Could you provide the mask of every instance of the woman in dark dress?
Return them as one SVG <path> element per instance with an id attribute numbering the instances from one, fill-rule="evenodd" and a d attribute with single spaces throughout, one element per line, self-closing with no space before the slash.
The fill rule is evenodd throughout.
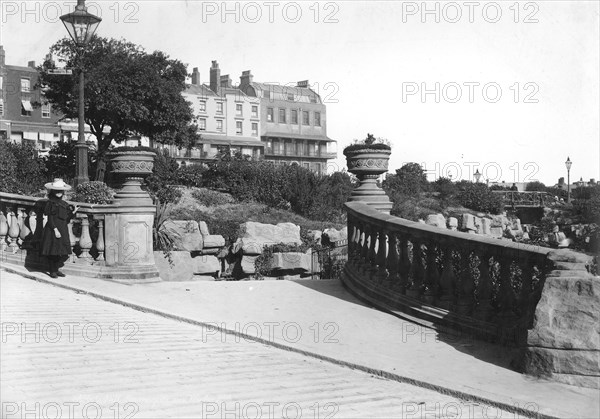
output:
<path id="1" fill-rule="evenodd" d="M 48 199 L 43 213 L 47 216 L 47 221 L 44 227 L 41 239 L 41 254 L 47 257 L 49 262 L 49 273 L 52 278 L 63 277 L 66 275 L 58 270 L 61 259 L 71 253 L 71 245 L 67 225 L 73 217 L 78 208 L 67 204 L 63 199 L 65 191 L 72 188 L 61 179 L 54 179 L 54 181 L 46 184 L 45 187 L 49 190 L 48 195 Z"/>

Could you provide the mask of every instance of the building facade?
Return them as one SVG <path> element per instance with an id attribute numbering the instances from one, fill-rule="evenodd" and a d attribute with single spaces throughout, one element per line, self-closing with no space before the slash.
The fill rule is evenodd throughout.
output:
<path id="1" fill-rule="evenodd" d="M 0 45 L 0 137 L 19 143 L 29 141 L 43 154 L 47 152 L 51 146 L 61 138 L 61 129 L 58 122 L 62 116 L 55 112 L 49 103 L 45 102 L 40 90 L 35 87 L 38 81 L 38 75 L 34 61 L 30 61 L 27 67 L 5 64 L 5 51 Z M 35 106 L 36 102 L 42 106 Z"/>
<path id="2" fill-rule="evenodd" d="M 299 82 L 294 86 L 286 86 L 254 82 L 250 71 L 244 71 L 240 78 L 239 90 L 250 97 L 260 98 L 260 110 L 262 125 L 261 140 L 264 145 L 264 159 L 279 164 L 290 164 L 294 163 L 318 173 L 327 173 L 327 160 L 336 158 L 336 142 L 327 137 L 327 126 L 326 107 L 317 93 L 310 88 L 307 80 Z"/>

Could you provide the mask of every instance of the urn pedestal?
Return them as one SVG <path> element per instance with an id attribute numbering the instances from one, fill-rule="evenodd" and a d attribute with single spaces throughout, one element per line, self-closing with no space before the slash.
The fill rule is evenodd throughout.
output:
<path id="1" fill-rule="evenodd" d="M 149 194 L 140 188 L 145 177 L 149 176 L 152 172 L 154 164 L 155 153 L 148 151 L 115 151 L 110 154 L 111 160 L 112 172 L 118 175 L 122 179 L 123 183 L 122 189 L 115 194 L 115 200 L 123 201 L 129 204 L 152 205 L 152 200 Z"/>
<path id="2" fill-rule="evenodd" d="M 388 170 L 389 159 L 391 152 L 389 149 L 370 148 L 366 144 L 364 148 L 347 150 L 343 150 L 347 160 L 348 171 L 356 175 L 360 182 L 359 186 L 352 191 L 349 201 L 359 201 L 365 203 L 382 212 L 389 214 L 392 208 L 392 203 L 386 194 L 376 183 L 377 178 Z"/>

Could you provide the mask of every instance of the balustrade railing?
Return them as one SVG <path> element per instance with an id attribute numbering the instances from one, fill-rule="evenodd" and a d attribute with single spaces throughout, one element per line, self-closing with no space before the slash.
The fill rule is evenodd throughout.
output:
<path id="1" fill-rule="evenodd" d="M 547 192 L 529 191 L 519 192 L 521 191 L 504 191 L 500 190 L 491 192 L 501 196 L 503 200 L 504 206 L 529 206 L 533 207 L 540 206 L 546 206 L 555 201 L 555 198 Z"/>
<path id="2" fill-rule="evenodd" d="M 344 272 L 345 283 L 356 293 L 388 310 L 397 311 L 424 324 L 453 328 L 468 334 L 512 344 L 522 344 L 527 330 L 532 324 L 535 307 L 540 297 L 546 266 L 546 256 L 550 249 L 462 233 L 413 222 L 378 211 L 361 202 L 348 202 L 346 206 L 348 214 L 348 260 Z"/>

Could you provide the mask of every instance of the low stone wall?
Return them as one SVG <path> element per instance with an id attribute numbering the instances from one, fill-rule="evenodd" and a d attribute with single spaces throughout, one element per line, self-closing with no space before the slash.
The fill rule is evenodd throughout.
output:
<path id="1" fill-rule="evenodd" d="M 586 266 L 590 257 L 580 253 L 566 250 L 549 252 L 548 258 L 553 264 L 553 270 L 547 275 L 540 300 L 536 307 L 533 328 L 529 331 L 524 358 L 524 371 L 529 374 L 546 377 L 565 383 L 592 388 L 600 388 L 600 278 L 587 273 Z"/>

